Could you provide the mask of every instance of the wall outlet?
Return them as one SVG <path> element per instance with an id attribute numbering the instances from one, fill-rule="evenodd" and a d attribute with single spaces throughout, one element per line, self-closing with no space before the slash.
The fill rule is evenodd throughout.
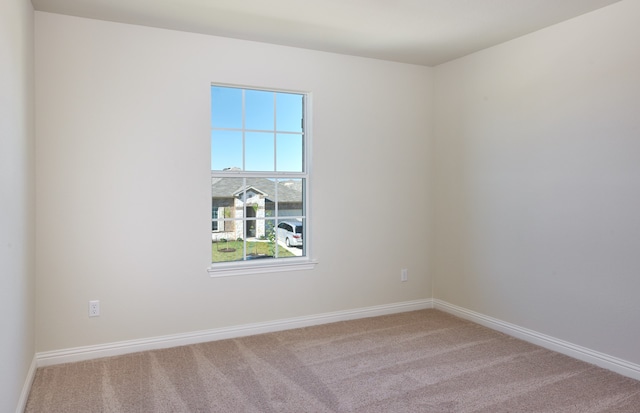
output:
<path id="1" fill-rule="evenodd" d="M 407 282 L 408 280 L 408 270 L 406 269 L 401 269 L 401 281 L 403 282 Z"/>
<path id="2" fill-rule="evenodd" d="M 100 314 L 100 304 L 99 300 L 91 300 L 93 301 L 89 301 L 89 317 L 98 317 Z"/>

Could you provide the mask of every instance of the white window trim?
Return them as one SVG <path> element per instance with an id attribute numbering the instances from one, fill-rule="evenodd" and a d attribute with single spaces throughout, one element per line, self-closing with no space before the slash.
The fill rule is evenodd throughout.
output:
<path id="1" fill-rule="evenodd" d="M 236 85 L 217 83 L 212 83 L 211 86 L 218 86 L 282 92 L 305 94 L 304 109 L 304 142 L 305 146 L 304 157 L 305 172 L 299 175 L 305 178 L 304 200 L 305 204 L 305 245 L 306 257 L 291 257 L 262 261 L 240 261 L 213 263 L 206 269 L 211 278 L 268 273 L 313 270 L 319 261 L 312 258 L 312 242 L 307 242 L 311 237 L 312 232 L 311 209 L 310 179 L 312 172 L 312 120 L 310 116 L 312 104 L 312 92 L 297 91 L 293 90 L 260 88 L 249 86 Z M 278 176 L 277 172 L 267 174 L 270 176 Z"/>
<path id="2" fill-rule="evenodd" d="M 250 262 L 244 261 L 240 262 L 216 263 L 215 267 L 213 263 L 207 270 L 211 277 L 220 277 L 257 274 L 262 273 L 269 273 L 291 271 L 295 271 L 310 270 L 314 269 L 318 262 L 307 257 L 298 257 L 296 258 L 282 258 L 282 261 L 265 263 L 266 262 Z"/>

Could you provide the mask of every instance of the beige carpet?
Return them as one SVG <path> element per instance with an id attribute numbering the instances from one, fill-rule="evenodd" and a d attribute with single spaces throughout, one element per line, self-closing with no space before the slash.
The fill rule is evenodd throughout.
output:
<path id="1" fill-rule="evenodd" d="M 286 331 L 49 367 L 38 369 L 26 409 L 26 413 L 149 412 L 386 412 L 492 412 L 569 412 L 584 413 L 607 412 L 640 413 L 640 382 L 535 346 L 436 310 L 425 310 Z"/>

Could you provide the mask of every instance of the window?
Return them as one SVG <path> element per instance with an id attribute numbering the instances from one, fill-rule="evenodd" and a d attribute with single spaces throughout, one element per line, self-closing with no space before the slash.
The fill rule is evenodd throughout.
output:
<path id="1" fill-rule="evenodd" d="M 309 164 L 306 106 L 307 95 L 303 93 L 211 85 L 211 186 L 212 208 L 212 264 L 209 270 L 213 275 L 223 275 L 287 269 L 309 268 L 308 243 L 303 241 L 303 234 L 308 233 L 308 215 L 307 211 Z"/>
<path id="2" fill-rule="evenodd" d="M 212 208 L 212 232 L 217 232 L 219 227 L 218 216 L 218 212 L 219 214 L 218 208 Z"/>

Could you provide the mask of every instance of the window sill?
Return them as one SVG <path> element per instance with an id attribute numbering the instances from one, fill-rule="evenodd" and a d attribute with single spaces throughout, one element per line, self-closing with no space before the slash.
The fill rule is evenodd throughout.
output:
<path id="1" fill-rule="evenodd" d="M 284 262 L 280 261 L 275 263 L 247 262 L 220 263 L 210 266 L 207 270 L 211 277 L 219 277 L 265 273 L 292 271 L 310 270 L 314 269 L 318 262 L 307 258 L 298 259 L 290 258 Z"/>

